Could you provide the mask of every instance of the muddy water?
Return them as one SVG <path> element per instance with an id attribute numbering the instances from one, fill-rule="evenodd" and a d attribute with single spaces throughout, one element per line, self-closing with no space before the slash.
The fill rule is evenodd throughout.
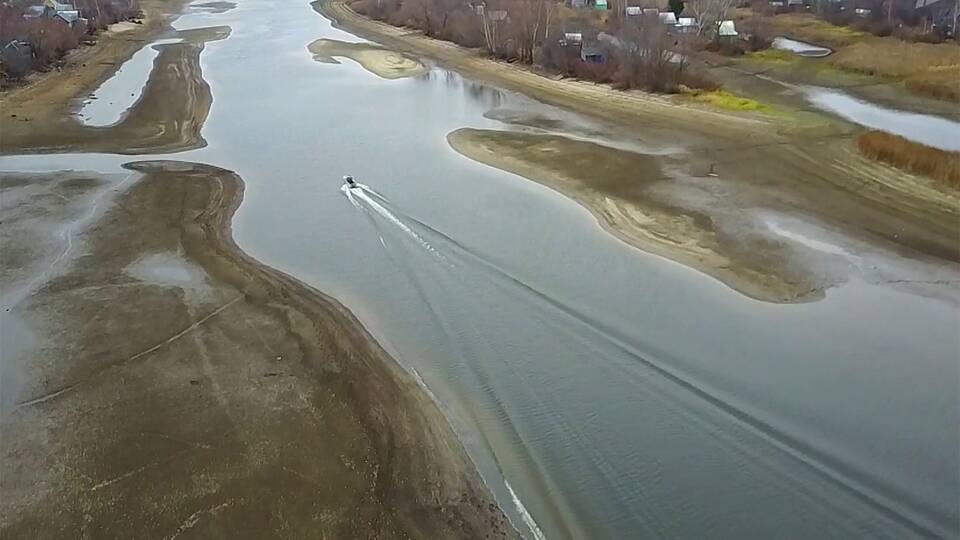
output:
<path id="1" fill-rule="evenodd" d="M 437 69 L 418 77 L 385 81 L 346 58 L 341 64 L 315 63 L 306 46 L 318 38 L 357 42 L 303 5 L 252 0 L 224 13 L 188 12 L 176 26 L 230 25 L 231 37 L 206 46 L 200 62 L 215 99 L 202 134 L 208 147 L 169 156 L 233 169 L 247 181 L 246 198 L 233 224 L 238 242 L 250 254 L 339 298 L 364 321 L 398 360 L 417 374 L 442 404 L 491 487 L 518 528 L 531 538 L 752 537 L 851 537 L 892 538 L 957 534 L 958 378 L 957 301 L 949 285 L 930 285 L 919 294 L 853 279 L 814 304 L 780 305 L 756 302 L 695 271 L 629 248 L 601 230 L 587 211 L 540 185 L 467 160 L 447 147 L 446 134 L 461 127 L 515 129 L 490 111 L 523 111 L 583 137 L 597 130 L 572 116 Z M 128 157 L 91 154 L 1 158 L 0 170 L 26 170 L 73 168 L 117 173 Z M 762 217 L 783 240 L 820 249 L 824 257 L 847 257 L 843 238 L 767 212 Z M 351 173 L 376 191 L 341 192 L 339 176 Z M 683 147 L 679 139 L 657 141 L 664 149 Z"/>

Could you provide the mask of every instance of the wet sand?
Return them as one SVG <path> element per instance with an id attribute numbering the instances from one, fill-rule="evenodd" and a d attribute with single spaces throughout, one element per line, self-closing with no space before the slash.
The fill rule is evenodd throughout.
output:
<path id="1" fill-rule="evenodd" d="M 319 39 L 309 44 L 308 49 L 314 56 L 314 60 L 325 63 L 340 63 L 333 57 L 345 57 L 354 60 L 368 71 L 386 79 L 394 79 L 415 76 L 425 73 L 429 70 L 421 62 L 402 54 L 384 48 L 377 45 L 366 43 L 351 43 L 328 39 Z"/>
<path id="2" fill-rule="evenodd" d="M 679 208 L 659 195 L 655 186 L 671 183 L 656 157 L 557 136 L 470 129 L 461 129 L 448 134 L 448 141 L 455 150 L 476 161 L 523 176 L 556 190 L 586 207 L 607 231 L 633 246 L 671 259 L 709 274 L 744 294 L 757 299 L 775 302 L 800 302 L 822 298 L 824 289 L 839 278 L 814 274 L 785 246 L 756 235 L 741 234 L 731 239 L 717 229 L 715 221 L 705 212 L 690 208 Z"/>
<path id="3" fill-rule="evenodd" d="M 288 276 L 259 264 L 237 248 L 230 235 L 230 220 L 242 197 L 243 183 L 234 173 L 210 166 L 181 162 L 133 162 L 128 176 L 112 177 L 84 173 L 4 174 L 0 180 L 6 230 L 35 230 L 48 241 L 24 244 L 18 235 L 2 237 L 4 254 L 13 246 L 23 254 L 2 260 L 6 313 L 30 330 L 16 361 L 5 350 L 4 371 L 20 365 L 18 397 L 4 410 L 0 448 L 0 534 L 4 537 L 229 537 L 446 538 L 512 537 L 516 535 L 490 497 L 440 410 L 420 387 L 372 339 L 342 305 Z"/>

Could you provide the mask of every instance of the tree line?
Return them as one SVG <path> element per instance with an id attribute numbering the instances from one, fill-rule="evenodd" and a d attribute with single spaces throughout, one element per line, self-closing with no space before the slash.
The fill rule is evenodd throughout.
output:
<path id="1" fill-rule="evenodd" d="M 69 52 L 85 41 L 93 41 L 99 32 L 116 22 L 137 17 L 140 11 L 134 0 L 79 0 L 74 5 L 87 24 L 70 24 L 58 18 L 47 16 L 25 18 L 27 6 L 4 3 L 0 8 L 0 81 L 18 80 L 31 71 L 46 70 L 56 65 Z"/>
<path id="2" fill-rule="evenodd" d="M 353 0 L 351 7 L 357 12 L 392 25 L 417 29 L 430 37 L 450 41 L 469 48 L 478 48 L 495 58 L 539 67 L 555 73 L 614 85 L 621 89 L 638 88 L 662 92 L 676 92 L 683 87 L 712 89 L 718 86 L 690 63 L 688 54 L 708 41 L 705 32 L 682 34 L 661 23 L 657 16 L 625 17 L 626 0 L 614 0 L 611 10 L 603 12 L 590 9 L 572 9 L 553 0 L 490 0 L 472 2 L 465 0 Z M 687 0 L 687 6 L 696 7 L 708 21 L 724 14 L 733 0 Z M 584 43 L 602 52 L 591 59 L 585 59 L 580 55 Z M 568 33 L 577 33 L 580 41 L 565 39 Z M 683 10 L 684 2 L 673 0 L 672 6 Z"/>

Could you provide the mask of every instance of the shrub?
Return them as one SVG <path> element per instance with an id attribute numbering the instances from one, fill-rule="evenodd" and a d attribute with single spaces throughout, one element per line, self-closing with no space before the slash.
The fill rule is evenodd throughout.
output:
<path id="1" fill-rule="evenodd" d="M 747 35 L 746 44 L 747 51 L 759 51 L 769 49 L 773 43 L 774 36 L 769 25 L 764 23 L 759 17 L 752 17 L 739 23 L 742 32 Z"/>
<path id="2" fill-rule="evenodd" d="M 886 163 L 905 171 L 924 175 L 944 183 L 954 189 L 960 189 L 960 152 L 951 152 L 931 147 L 911 141 L 899 136 L 879 131 L 870 131 L 857 137 L 856 144 L 859 151 L 867 157 Z"/>
<path id="3" fill-rule="evenodd" d="M 692 94 L 695 100 L 710 104 L 725 109 L 737 111 L 770 111 L 769 107 L 755 100 L 743 97 L 724 90 L 715 89 L 707 92 L 693 92 Z"/>
<path id="4" fill-rule="evenodd" d="M 945 39 L 942 34 L 934 32 L 925 32 L 916 28 L 904 26 L 896 29 L 894 32 L 895 36 L 905 41 L 916 43 L 938 44 L 943 43 Z"/>
<path id="5" fill-rule="evenodd" d="M 892 35 L 893 31 L 893 27 L 890 23 L 884 22 L 875 22 L 868 27 L 868 31 L 874 35 L 880 37 L 886 37 Z"/>

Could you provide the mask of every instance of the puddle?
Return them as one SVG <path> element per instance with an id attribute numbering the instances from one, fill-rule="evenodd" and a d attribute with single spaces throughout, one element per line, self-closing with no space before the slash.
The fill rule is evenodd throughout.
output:
<path id="1" fill-rule="evenodd" d="M 178 253 L 166 252 L 147 255 L 139 259 L 126 268 L 126 273 L 131 276 L 141 281 L 163 286 L 175 287 L 188 291 L 201 291 L 208 288 L 205 271 L 182 257 Z"/>
<path id="2" fill-rule="evenodd" d="M 774 38 L 771 46 L 777 49 L 790 51 L 800 56 L 807 57 L 819 58 L 827 56 L 833 52 L 831 49 L 796 40 L 790 39 L 782 36 Z"/>
<path id="3" fill-rule="evenodd" d="M 159 51 L 153 46 L 163 44 L 180 43 L 180 38 L 157 41 L 139 50 L 118 69 L 116 73 L 83 101 L 83 105 L 77 113 L 81 123 L 88 126 L 104 127 L 119 123 L 140 97 L 142 90 L 148 79 Z M 130 88 L 141 88 L 136 92 L 130 92 Z"/>
<path id="4" fill-rule="evenodd" d="M 882 107 L 852 97 L 840 91 L 808 86 L 805 90 L 808 101 L 817 107 L 831 112 L 861 126 L 888 132 L 925 145 L 949 151 L 960 151 L 960 123 L 934 116 L 907 112 Z"/>
<path id="5" fill-rule="evenodd" d="M 842 256 L 851 259 L 856 259 L 857 257 L 848 251 L 837 245 L 805 235 L 795 230 L 786 229 L 780 221 L 770 217 L 763 217 L 762 222 L 772 233 L 798 243 L 809 248 L 828 254 Z"/>

